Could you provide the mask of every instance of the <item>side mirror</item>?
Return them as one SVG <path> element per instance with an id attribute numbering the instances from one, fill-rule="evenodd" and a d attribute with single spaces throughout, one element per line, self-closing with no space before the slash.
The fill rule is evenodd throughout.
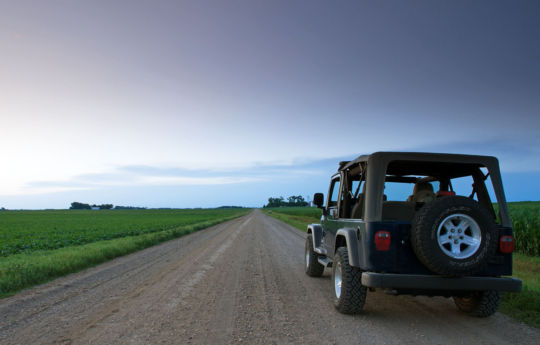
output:
<path id="1" fill-rule="evenodd" d="M 318 208 L 322 208 L 324 201 L 324 197 L 323 193 L 315 193 L 314 195 L 313 202 Z"/>

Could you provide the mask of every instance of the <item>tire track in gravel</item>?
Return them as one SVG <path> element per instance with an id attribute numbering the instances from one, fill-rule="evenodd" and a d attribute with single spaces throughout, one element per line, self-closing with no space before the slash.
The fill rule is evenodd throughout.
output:
<path id="1" fill-rule="evenodd" d="M 70 338 L 77 339 L 76 343 L 103 343 L 111 341 L 117 343 L 127 341 L 131 344 L 148 344 L 155 338 L 160 336 L 163 331 L 170 332 L 169 328 L 164 326 L 172 316 L 177 312 L 178 306 L 194 293 L 194 289 L 206 278 L 207 273 L 213 269 L 215 261 L 233 244 L 237 236 L 252 218 L 247 218 L 240 224 L 230 224 L 219 234 L 181 259 L 173 263 L 166 269 L 159 272 L 148 283 L 136 290 L 133 294 L 121 299 L 114 305 L 109 307 L 109 313 L 98 312 L 99 319 L 89 324 L 87 328 L 77 330 Z M 148 317 L 132 317 L 143 311 Z"/>
<path id="2" fill-rule="evenodd" d="M 169 242 L 163 245 L 152 247 L 140 252 L 122 257 L 94 268 L 89 269 L 52 282 L 33 289 L 24 291 L 18 294 L 18 300 L 5 299 L 0 306 L 0 313 L 2 317 L 0 321 L 0 341 L 6 326 L 2 321 L 9 320 L 11 328 L 19 323 L 27 324 L 36 315 L 53 314 L 58 312 L 56 308 L 61 307 L 63 303 L 69 300 L 70 304 L 76 304 L 76 299 L 86 299 L 94 290 L 114 290 L 123 285 L 126 279 L 137 280 L 144 278 L 144 272 L 160 263 L 168 261 L 167 257 L 180 249 L 176 244 Z M 182 239 L 184 247 L 189 247 L 194 239 L 203 241 L 210 237 L 215 236 L 212 232 L 202 231 L 201 232 Z M 19 309 L 28 310 L 28 313 L 21 313 Z M 10 307 L 16 302 L 17 308 Z M 94 271 L 99 269 L 99 275 Z"/>
<path id="3" fill-rule="evenodd" d="M 173 270 L 176 263 L 203 248 L 216 237 L 224 237 L 223 233 L 242 220 L 236 219 L 151 248 L 116 259 L 104 264 L 54 281 L 36 288 L 25 291 L 15 296 L 0 301 L 0 343 L 41 343 L 70 342 L 69 334 L 71 329 L 82 330 L 87 323 L 91 329 L 93 323 L 98 322 L 110 314 L 116 313 L 118 308 L 112 307 L 127 297 L 134 298 L 155 281 L 161 279 L 166 272 Z"/>

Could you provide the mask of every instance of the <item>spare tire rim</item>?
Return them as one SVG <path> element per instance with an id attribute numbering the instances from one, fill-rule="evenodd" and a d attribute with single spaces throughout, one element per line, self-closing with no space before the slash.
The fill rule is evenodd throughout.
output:
<path id="1" fill-rule="evenodd" d="M 481 245 L 482 237 L 481 230 L 477 222 L 471 217 L 465 214 L 452 214 L 444 219 L 440 224 L 437 231 L 437 238 L 439 246 L 445 254 L 454 259 L 467 259 L 476 253 Z"/>
<path id="2" fill-rule="evenodd" d="M 334 277 L 335 293 L 336 297 L 339 299 L 341 295 L 342 279 L 342 274 L 341 263 L 337 261 L 334 273 Z"/>

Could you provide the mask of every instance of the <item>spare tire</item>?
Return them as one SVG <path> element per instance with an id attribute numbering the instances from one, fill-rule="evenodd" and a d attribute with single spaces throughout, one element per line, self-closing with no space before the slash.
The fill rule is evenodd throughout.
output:
<path id="1" fill-rule="evenodd" d="M 416 214 L 413 220 L 411 235 L 412 247 L 417 257 L 428 269 L 437 274 L 452 276 L 470 275 L 482 269 L 486 264 L 489 258 L 495 253 L 497 246 L 497 228 L 493 219 L 484 207 L 472 199 L 460 196 L 450 196 L 439 198 L 424 205 Z"/>

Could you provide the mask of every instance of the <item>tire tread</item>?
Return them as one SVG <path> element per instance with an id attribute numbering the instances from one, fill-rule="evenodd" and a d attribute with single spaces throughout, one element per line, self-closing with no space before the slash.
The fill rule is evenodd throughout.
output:
<path id="1" fill-rule="evenodd" d="M 355 314 L 361 312 L 365 303 L 367 292 L 367 288 L 361 284 L 361 278 L 362 272 L 359 268 L 353 267 L 349 265 L 349 259 L 347 249 L 346 247 L 340 247 L 336 252 L 335 261 L 341 260 L 342 274 L 342 287 L 340 299 L 334 298 L 335 306 L 338 311 L 345 314 Z"/>
<path id="2" fill-rule="evenodd" d="M 313 246 L 312 235 L 308 234 L 306 241 L 306 247 L 305 249 L 310 251 L 310 260 L 309 265 L 305 265 L 305 271 L 308 276 L 315 277 L 321 277 L 324 272 L 325 266 L 318 262 L 318 254 L 314 251 Z M 308 248 L 309 245 L 309 250 Z"/>
<path id="3" fill-rule="evenodd" d="M 493 315 L 498 309 L 501 303 L 502 297 L 502 293 L 498 291 L 489 290 L 473 294 L 472 296 L 464 298 L 462 297 L 454 297 L 454 301 L 457 307 L 462 311 L 472 316 L 481 317 L 487 317 Z"/>

